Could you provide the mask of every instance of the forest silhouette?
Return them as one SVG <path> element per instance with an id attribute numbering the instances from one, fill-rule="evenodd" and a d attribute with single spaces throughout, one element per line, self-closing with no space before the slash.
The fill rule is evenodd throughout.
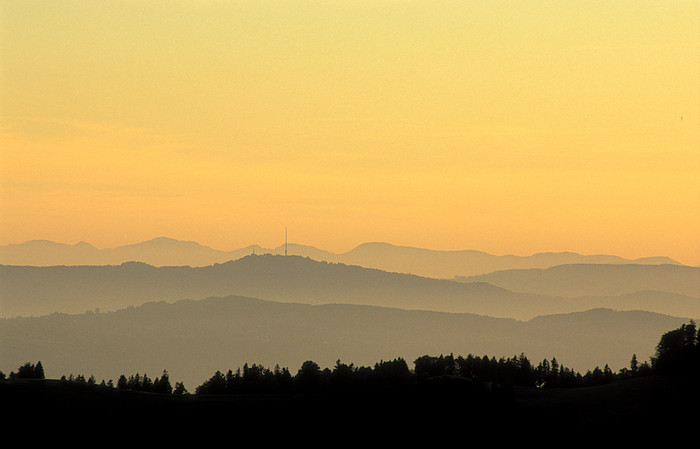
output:
<path id="1" fill-rule="evenodd" d="M 697 378 L 700 367 L 700 335 L 695 322 L 691 322 L 662 335 L 650 360 L 641 363 L 633 353 L 629 366 L 614 372 L 607 366 L 580 373 L 559 364 L 555 358 L 534 364 L 523 354 L 507 358 L 483 356 L 425 355 L 414 360 L 412 369 L 403 358 L 378 362 L 371 366 L 357 366 L 339 361 L 331 368 L 322 368 L 313 361 L 305 361 L 296 373 L 278 366 L 271 368 L 256 364 L 216 372 L 191 392 L 179 381 L 173 387 L 167 370 L 153 380 L 146 374 L 121 375 L 116 383 L 73 374 L 52 381 L 45 378 L 42 362 L 26 363 L 8 375 L 0 372 L 0 394 L 6 407 L 21 416 L 41 409 L 43 416 L 79 416 L 83 419 L 116 419 L 137 411 L 151 420 L 185 418 L 191 423 L 210 423 L 231 419 L 241 424 L 263 421 L 296 429 L 308 420 L 340 430 L 358 420 L 375 427 L 385 414 L 390 414 L 405 426 L 468 425 L 493 430 L 503 427 L 524 429 L 545 418 L 561 432 L 585 429 L 593 431 L 636 427 L 649 424 L 677 426 L 693 414 L 682 414 L 683 408 L 697 400 L 699 392 Z M 590 404 L 605 400 L 607 411 L 599 416 L 586 416 L 597 409 Z M 638 409 L 632 412 L 625 400 L 626 395 L 634 395 Z M 565 396 L 578 392 L 579 396 Z"/>

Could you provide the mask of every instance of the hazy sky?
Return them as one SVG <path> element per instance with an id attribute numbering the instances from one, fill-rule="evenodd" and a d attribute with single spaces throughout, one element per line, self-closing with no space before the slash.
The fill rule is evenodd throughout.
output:
<path id="1" fill-rule="evenodd" d="M 291 241 L 342 252 L 368 240 L 439 249 L 477 249 L 497 254 L 560 251 L 617 254 L 626 257 L 666 255 L 688 264 L 700 264 L 700 1 L 315 0 L 0 1 L 0 244 L 44 238 L 71 244 L 83 240 L 103 248 L 164 236 L 195 241 L 221 249 L 233 249 L 255 243 L 268 246 L 282 245 L 286 226 Z"/>

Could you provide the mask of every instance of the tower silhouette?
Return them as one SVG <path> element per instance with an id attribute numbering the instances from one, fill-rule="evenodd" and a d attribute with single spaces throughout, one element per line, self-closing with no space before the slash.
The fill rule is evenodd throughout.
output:
<path id="1" fill-rule="evenodd" d="M 285 256 L 287 256 L 287 244 L 288 246 L 287 239 L 287 228 L 285 228 Z"/>

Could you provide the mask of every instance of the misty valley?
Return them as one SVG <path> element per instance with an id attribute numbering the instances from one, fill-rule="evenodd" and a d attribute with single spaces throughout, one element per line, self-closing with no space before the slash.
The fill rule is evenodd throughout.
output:
<path id="1" fill-rule="evenodd" d="M 415 424 L 473 423 L 469 427 L 533 426 L 535 417 L 556 422 L 560 430 L 627 428 L 677 416 L 667 410 L 697 399 L 700 350 L 695 323 L 700 314 L 700 268 L 661 260 L 627 261 L 603 257 L 573 264 L 572 255 L 550 255 L 550 262 L 517 260 L 521 266 L 488 271 L 488 267 L 463 269 L 452 254 L 410 249 L 394 260 L 398 247 L 373 245 L 374 260 L 384 260 L 386 270 L 303 255 L 282 255 L 255 251 L 227 261 L 208 264 L 154 265 L 145 262 L 148 244 L 153 254 L 169 251 L 181 260 L 192 250 L 201 255 L 203 249 L 189 242 L 158 240 L 142 244 L 139 251 L 112 265 L 69 263 L 56 266 L 33 259 L 36 265 L 0 264 L 0 398 L 20 410 L 41 405 L 53 414 L 82 413 L 114 416 L 138 409 L 153 416 L 228 417 L 249 421 L 275 410 L 290 417 L 300 410 L 331 427 L 362 418 L 366 428 L 373 428 L 389 410 Z M 400 272 L 400 264 L 418 267 L 424 257 L 443 267 L 443 278 Z M 449 414 L 426 411 L 454 409 L 455 404 L 465 404 Z M 23 260 L 31 260 L 29 247 Z"/>

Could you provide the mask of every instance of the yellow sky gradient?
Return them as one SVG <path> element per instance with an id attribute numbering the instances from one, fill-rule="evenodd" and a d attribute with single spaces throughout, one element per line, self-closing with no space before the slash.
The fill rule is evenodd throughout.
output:
<path id="1" fill-rule="evenodd" d="M 282 243 L 286 226 L 291 240 L 340 253 L 368 240 L 445 250 L 474 249 L 500 254 L 530 254 L 547 250 L 615 254 L 630 258 L 665 255 L 687 264 L 700 265 L 700 1 L 644 1 L 294 0 L 0 1 L 0 245 L 44 238 L 71 244 L 83 240 L 103 248 L 164 236 L 195 241 L 224 250 L 255 244 L 274 247 Z"/>

